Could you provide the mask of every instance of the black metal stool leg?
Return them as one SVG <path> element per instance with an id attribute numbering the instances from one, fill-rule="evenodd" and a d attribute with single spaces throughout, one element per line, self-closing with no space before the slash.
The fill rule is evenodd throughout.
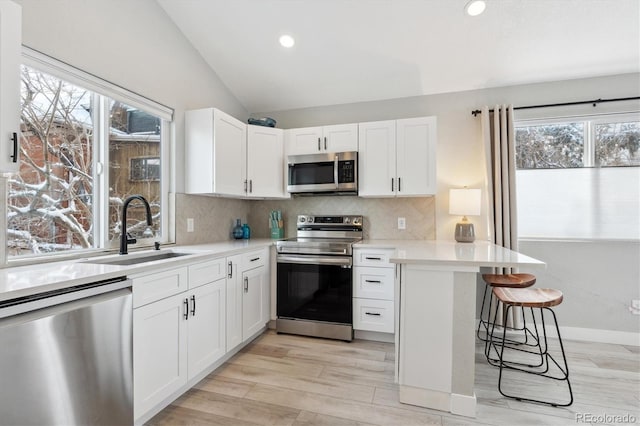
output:
<path id="1" fill-rule="evenodd" d="M 487 292 L 489 285 L 485 283 L 485 287 L 483 296 L 481 309 L 480 313 L 479 322 L 476 334 L 478 339 L 485 342 L 488 337 L 488 320 L 486 323 L 483 319 L 483 316 L 486 299 Z M 484 327 L 485 331 L 485 336 L 484 338 L 480 336 L 480 330 L 481 326 Z M 489 318 L 490 316 L 490 309 L 489 311 Z"/>
<path id="2" fill-rule="evenodd" d="M 544 357 L 545 362 L 544 371 L 529 370 L 513 366 L 513 363 L 504 360 L 505 340 L 503 334 L 502 343 L 502 347 L 500 351 L 498 360 L 500 369 L 499 371 L 498 390 L 503 396 L 515 399 L 521 401 L 526 401 L 562 407 L 569 406 L 573 403 L 573 395 L 569 377 L 569 371 L 563 344 L 556 316 L 554 311 L 547 307 L 540 308 L 541 325 L 543 333 L 544 345 L 544 351 L 540 342 L 540 355 Z M 561 381 L 566 381 L 569 393 L 569 402 L 565 403 L 543 400 L 539 400 L 505 393 L 502 388 L 503 371 L 508 369 Z M 550 311 L 553 317 L 563 360 L 564 369 L 547 350 L 549 348 L 547 339 L 546 326 L 544 322 L 544 310 Z M 560 377 L 547 374 L 549 370 L 551 360 L 561 373 Z M 509 304 L 506 308 L 506 313 L 513 307 Z M 535 315 L 533 321 L 535 326 Z"/>

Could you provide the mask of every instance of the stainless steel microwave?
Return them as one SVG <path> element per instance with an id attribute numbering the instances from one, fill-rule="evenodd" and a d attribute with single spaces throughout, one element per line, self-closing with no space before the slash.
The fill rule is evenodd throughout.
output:
<path id="1" fill-rule="evenodd" d="M 357 152 L 343 152 L 288 156 L 288 179 L 287 189 L 289 193 L 296 194 L 328 193 L 347 194 L 357 194 Z"/>

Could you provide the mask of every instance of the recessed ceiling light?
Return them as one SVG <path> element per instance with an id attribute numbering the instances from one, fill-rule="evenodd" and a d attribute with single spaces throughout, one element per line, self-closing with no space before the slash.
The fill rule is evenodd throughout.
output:
<path id="1" fill-rule="evenodd" d="M 485 1 L 481 0 L 472 0 L 466 4 L 465 9 L 466 13 L 471 16 L 475 16 L 479 15 L 485 11 L 486 5 Z"/>
<path id="2" fill-rule="evenodd" d="M 280 43 L 283 47 L 290 48 L 295 44 L 295 41 L 293 37 L 285 34 L 280 37 L 279 40 Z"/>

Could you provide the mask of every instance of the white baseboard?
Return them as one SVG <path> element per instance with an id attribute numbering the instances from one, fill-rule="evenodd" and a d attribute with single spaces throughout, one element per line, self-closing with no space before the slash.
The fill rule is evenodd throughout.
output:
<path id="1" fill-rule="evenodd" d="M 640 333 L 629 332 L 625 332 L 613 330 L 594 329 L 574 327 L 562 327 L 561 325 L 560 329 L 563 339 L 594 342 L 625 345 L 634 346 L 640 346 Z M 557 337 L 554 325 L 547 324 L 548 336 Z"/>
<path id="2" fill-rule="evenodd" d="M 354 338 L 358 339 L 391 343 L 395 343 L 394 333 L 386 333 L 369 331 L 361 330 L 354 330 Z"/>
<path id="3" fill-rule="evenodd" d="M 576 327 L 560 326 L 560 330 L 563 339 L 601 343 L 616 344 L 632 346 L 640 346 L 640 333 L 628 332 L 613 330 L 597 329 Z M 550 324 L 546 323 L 547 335 L 550 337 L 558 337 L 553 323 Z M 478 326 L 478 320 L 475 321 L 476 330 Z"/>

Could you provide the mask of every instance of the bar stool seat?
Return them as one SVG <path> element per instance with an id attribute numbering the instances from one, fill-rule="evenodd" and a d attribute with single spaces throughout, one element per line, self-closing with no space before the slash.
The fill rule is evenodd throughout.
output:
<path id="1" fill-rule="evenodd" d="M 523 288 L 532 286 L 536 282 L 536 278 L 534 275 L 526 273 L 514 273 L 512 274 L 483 274 L 482 277 L 487 284 L 493 287 Z"/>
<path id="2" fill-rule="evenodd" d="M 536 281 L 535 275 L 527 273 L 513 273 L 511 274 L 483 274 L 482 276 L 485 286 L 477 331 L 476 335 L 480 341 L 487 343 L 489 339 L 488 337 L 489 331 L 493 324 L 491 320 L 491 309 L 493 300 L 490 299 L 487 319 L 483 319 L 487 295 L 489 288 L 526 288 L 534 285 Z M 523 328 L 505 327 L 513 331 L 524 331 L 524 341 L 517 341 L 510 339 L 506 340 L 515 344 L 524 344 L 529 345 L 529 335 L 527 335 L 526 321 L 523 314 Z M 489 362 L 492 363 L 492 361 L 489 357 L 489 351 L 485 345 L 485 354 Z M 482 336 L 480 332 L 483 327 L 486 335 Z"/>
<path id="3" fill-rule="evenodd" d="M 509 304 L 515 306 L 535 308 L 550 307 L 559 305 L 563 300 L 563 293 L 556 289 L 542 288 L 537 288 L 533 289 L 527 288 L 514 289 L 508 288 L 494 288 L 493 293 L 497 298 L 500 301 L 505 304 Z"/>
<path id="4" fill-rule="evenodd" d="M 499 355 L 498 362 L 500 370 L 498 384 L 498 388 L 501 394 L 507 397 L 523 401 L 528 401 L 557 406 L 569 406 L 574 401 L 569 376 L 569 372 L 565 353 L 555 312 L 551 308 L 560 305 L 563 300 L 563 294 L 560 290 L 545 288 L 519 288 L 497 287 L 492 291 L 499 303 L 503 304 L 506 314 L 515 307 L 531 308 L 533 324 L 535 329 L 538 351 L 535 355 L 539 355 L 542 361 L 540 365 L 528 365 L 522 362 L 506 361 L 505 356 L 505 348 L 508 350 L 513 349 L 523 352 L 527 352 L 509 345 L 505 338 L 505 332 L 500 339 L 495 339 L 493 329 L 489 335 L 489 345 L 493 347 Z M 531 374 L 559 381 L 566 381 L 569 393 L 569 402 L 561 402 L 531 398 L 505 393 L 502 388 L 503 370 L 516 370 L 524 373 Z M 560 350 L 562 355 L 563 365 L 559 364 L 549 352 L 544 314 L 545 311 L 551 313 L 555 326 Z M 539 310 L 540 316 L 540 328 L 542 328 L 542 339 L 538 332 L 538 326 L 534 313 L 534 309 Z M 553 374 L 549 373 L 551 362 L 556 366 L 558 371 Z"/>

